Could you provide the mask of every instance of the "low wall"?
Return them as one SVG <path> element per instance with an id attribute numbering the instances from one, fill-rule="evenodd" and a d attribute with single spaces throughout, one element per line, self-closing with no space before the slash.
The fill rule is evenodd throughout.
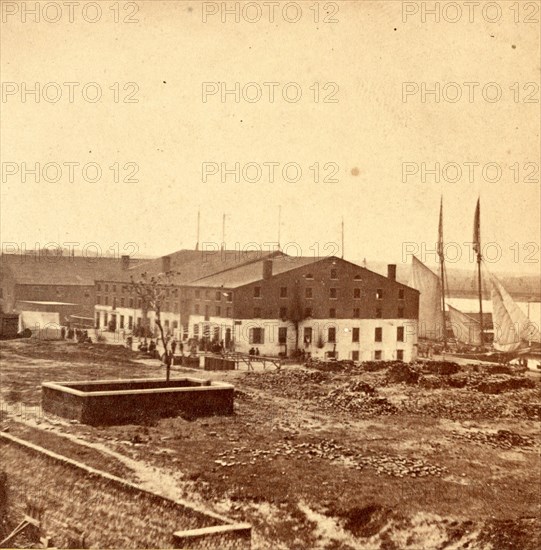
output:
<path id="1" fill-rule="evenodd" d="M 148 416 L 173 416 L 184 413 L 193 416 L 226 415 L 233 414 L 234 386 L 219 382 L 211 382 L 193 378 L 172 380 L 167 384 L 161 379 L 137 379 L 133 380 L 65 382 L 61 383 L 49 382 L 42 384 L 42 407 L 46 412 L 92 425 L 104 425 L 137 422 Z M 148 387 L 155 383 L 156 388 Z"/>
<path id="2" fill-rule="evenodd" d="M 40 521 L 40 537 L 50 537 L 50 543 L 59 548 L 196 548 L 244 550 L 250 548 L 250 526 L 246 524 L 235 524 L 223 516 L 198 509 L 186 503 L 172 500 L 142 489 L 115 476 L 97 470 L 5 433 L 0 433 L 0 466 L 4 487 L 0 509 L 7 510 L 8 520 L 13 525 L 19 524 L 26 513 Z"/>
<path id="3" fill-rule="evenodd" d="M 218 371 L 231 370 L 235 370 L 236 366 L 236 362 L 231 359 L 227 359 L 220 356 L 205 356 L 204 361 L 204 370 L 214 370 Z"/>

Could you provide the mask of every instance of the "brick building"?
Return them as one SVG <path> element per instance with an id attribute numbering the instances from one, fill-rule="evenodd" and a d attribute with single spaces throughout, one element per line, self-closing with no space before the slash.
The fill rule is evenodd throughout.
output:
<path id="1" fill-rule="evenodd" d="M 396 281 L 396 267 L 390 265 L 387 278 L 340 258 L 290 257 L 279 252 L 240 257 L 235 251 L 225 251 L 205 257 L 203 252 L 182 251 L 124 271 L 122 281 L 97 281 L 96 324 L 101 328 L 109 326 L 113 319 L 113 329 L 129 331 L 145 322 L 141 301 L 129 287 L 130 275 L 136 277 L 143 270 L 152 272 L 180 271 L 162 306 L 161 320 L 167 331 L 183 341 L 193 338 L 222 342 L 227 347 L 243 353 L 256 346 L 262 355 L 289 355 L 300 348 L 312 356 L 359 360 L 412 360 L 416 354 L 419 292 Z M 151 327 L 154 321 L 152 311 L 147 319 Z"/>
<path id="2" fill-rule="evenodd" d="M 136 263 L 127 256 L 122 258 L 90 257 L 37 253 L 32 254 L 3 254 L 0 258 L 0 309 L 5 313 L 20 312 L 24 310 L 37 311 L 54 311 L 60 314 L 62 323 L 68 322 L 72 315 L 82 318 L 93 318 L 95 299 L 95 280 L 106 275 L 115 278 L 123 271 Z"/>

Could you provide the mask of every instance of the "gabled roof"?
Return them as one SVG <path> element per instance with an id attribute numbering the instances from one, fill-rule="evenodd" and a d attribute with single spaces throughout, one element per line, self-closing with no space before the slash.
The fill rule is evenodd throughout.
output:
<path id="1" fill-rule="evenodd" d="M 249 251 L 229 250 L 213 251 L 180 250 L 169 255 L 140 263 L 120 273 L 121 279 L 115 279 L 116 281 L 129 282 L 132 278 L 137 279 L 144 271 L 150 275 L 157 275 L 164 272 L 164 258 L 169 258 L 170 270 L 176 273 L 172 280 L 176 284 L 187 284 L 199 279 L 231 270 L 239 269 L 243 266 L 247 267 L 255 263 L 259 264 L 266 258 L 282 256 L 282 252 L 260 251 Z M 104 276 L 101 280 L 114 280 Z"/>
<path id="2" fill-rule="evenodd" d="M 122 272 L 121 260 L 117 258 L 70 256 L 3 254 L 0 258 L 0 271 L 8 271 L 14 279 L 16 284 L 53 285 L 70 285 L 93 286 L 96 279 L 100 279 L 105 272 L 118 274 Z M 137 262 L 132 259 L 130 263 Z"/>
<path id="3" fill-rule="evenodd" d="M 263 259 L 242 266 L 218 273 L 192 281 L 189 286 L 215 287 L 234 288 L 246 285 L 263 279 Z M 273 258 L 272 275 L 274 276 L 283 273 L 321 261 L 327 258 L 310 256 L 308 257 L 294 257 L 281 254 Z"/>

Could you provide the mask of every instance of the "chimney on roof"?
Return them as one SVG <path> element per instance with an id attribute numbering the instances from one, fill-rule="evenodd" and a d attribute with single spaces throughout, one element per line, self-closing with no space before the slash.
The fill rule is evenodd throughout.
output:
<path id="1" fill-rule="evenodd" d="M 264 280 L 268 280 L 272 278 L 273 272 L 273 263 L 272 259 L 265 259 L 263 262 L 263 278 Z"/>
<path id="2" fill-rule="evenodd" d="M 122 255 L 121 258 L 121 268 L 122 270 L 126 270 L 129 268 L 130 264 L 130 256 L 128 255 Z"/>
<path id="3" fill-rule="evenodd" d="M 162 272 L 166 273 L 167 272 L 171 270 L 171 257 L 169 256 L 163 256 L 162 259 Z"/>
<path id="4" fill-rule="evenodd" d="M 396 281 L 396 268 L 397 268 L 396 264 L 388 264 L 388 273 L 387 277 L 391 280 Z"/>

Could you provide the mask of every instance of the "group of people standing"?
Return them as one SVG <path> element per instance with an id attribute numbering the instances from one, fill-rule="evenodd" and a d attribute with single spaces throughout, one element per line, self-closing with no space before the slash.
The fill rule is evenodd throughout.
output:
<path id="1" fill-rule="evenodd" d="M 62 340 L 71 340 L 75 341 L 79 343 L 92 343 L 92 340 L 89 335 L 88 330 L 84 330 L 76 328 L 74 329 L 70 327 L 66 329 L 63 325 L 61 328 L 61 336 Z"/>

